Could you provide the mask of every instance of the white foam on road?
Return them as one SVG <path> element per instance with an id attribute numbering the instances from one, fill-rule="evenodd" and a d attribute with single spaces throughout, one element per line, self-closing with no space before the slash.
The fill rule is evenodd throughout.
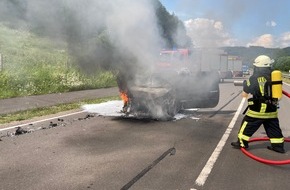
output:
<path id="1" fill-rule="evenodd" d="M 121 113 L 121 111 L 123 107 L 123 101 L 119 101 L 115 100 L 116 101 L 110 101 L 98 104 L 87 104 L 82 106 L 82 109 L 87 112 L 89 113 L 93 113 L 104 116 L 121 116 L 125 114 L 123 113 Z"/>
<path id="2" fill-rule="evenodd" d="M 68 114 L 55 117 L 51 117 L 46 119 L 39 120 L 32 122 L 27 123 L 13 126 L 5 128 L 0 129 L 0 132 L 20 127 L 26 126 L 30 124 L 34 124 L 51 120 L 63 117 L 65 117 L 82 113 L 86 112 L 88 113 L 92 113 L 96 114 L 100 116 L 108 116 L 119 117 L 124 116 L 124 112 L 123 114 L 121 111 L 123 107 L 123 101 L 120 101 L 116 100 L 114 101 L 110 101 L 102 103 L 96 104 L 87 104 L 80 107 L 84 110 L 82 111 L 76 112 Z M 187 115 L 178 113 L 178 114 L 175 115 L 174 120 L 180 120 L 184 118 L 190 118 L 194 120 L 198 120 L 200 119 L 191 115 Z"/>
<path id="3" fill-rule="evenodd" d="M 103 116 L 124 116 L 124 112 L 123 114 L 121 111 L 123 107 L 123 101 L 119 101 L 115 100 L 117 101 L 110 101 L 98 104 L 87 104 L 82 106 L 82 109 L 86 112 L 90 113 L 94 113 Z M 178 120 L 189 117 L 194 120 L 198 120 L 199 118 L 189 115 L 179 113 L 174 116 L 174 120 Z M 196 111 L 198 109 L 191 109 Z"/>

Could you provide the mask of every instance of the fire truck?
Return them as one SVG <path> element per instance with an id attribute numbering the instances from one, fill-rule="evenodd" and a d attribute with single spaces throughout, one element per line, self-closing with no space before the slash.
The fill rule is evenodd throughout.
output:
<path id="1" fill-rule="evenodd" d="M 162 50 L 159 55 L 159 59 L 153 68 L 154 68 L 149 76 L 143 75 L 136 77 L 133 82 L 129 82 L 126 89 L 122 92 L 126 92 L 123 111 L 126 115 L 130 114 L 140 118 L 168 119 L 173 118 L 176 113 L 183 109 L 196 108 L 211 108 L 216 106 L 219 101 L 219 75 L 218 71 L 219 51 L 206 49 L 178 49 L 174 50 Z"/>

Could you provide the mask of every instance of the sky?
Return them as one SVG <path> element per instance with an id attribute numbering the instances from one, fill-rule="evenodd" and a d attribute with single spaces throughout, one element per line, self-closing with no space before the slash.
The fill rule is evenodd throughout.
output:
<path id="1" fill-rule="evenodd" d="M 160 0 L 160 1 L 170 13 L 174 13 L 179 19 L 183 21 L 186 27 L 188 34 L 192 39 L 194 46 L 200 46 L 262 46 L 268 48 L 284 48 L 290 46 L 290 0 L 214 0 Z"/>

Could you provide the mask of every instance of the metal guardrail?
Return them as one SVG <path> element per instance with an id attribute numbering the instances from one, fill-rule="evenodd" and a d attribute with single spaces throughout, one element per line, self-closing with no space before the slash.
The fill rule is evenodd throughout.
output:
<path id="1" fill-rule="evenodd" d="M 285 78 L 290 79 L 290 73 L 282 73 L 282 77 Z"/>

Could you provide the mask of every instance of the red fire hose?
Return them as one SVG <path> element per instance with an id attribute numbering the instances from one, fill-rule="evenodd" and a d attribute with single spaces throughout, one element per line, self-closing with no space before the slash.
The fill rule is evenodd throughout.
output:
<path id="1" fill-rule="evenodd" d="M 244 148 L 241 148 L 241 151 L 246 155 L 255 160 L 265 164 L 276 165 L 281 165 L 290 164 L 290 160 L 270 160 L 259 157 L 252 154 Z M 253 138 L 249 140 L 249 144 L 250 142 L 261 141 L 267 141 L 270 139 L 266 137 L 261 137 L 263 138 Z M 286 142 L 290 142 L 290 139 L 286 139 L 285 137 L 284 141 Z"/>
<path id="2" fill-rule="evenodd" d="M 281 165 L 290 164 L 290 160 L 270 160 L 259 157 L 252 154 L 244 148 L 242 146 L 241 150 L 244 154 L 255 160 L 265 164 L 276 165 Z M 270 139 L 266 137 L 261 137 L 263 138 L 253 138 L 249 140 L 249 144 L 250 142 L 261 141 L 267 141 Z M 289 98 L 290 98 L 290 93 L 286 92 L 287 91 L 282 90 L 282 93 Z M 286 138 L 283 140 L 286 142 L 290 142 L 290 139 Z"/>
<path id="3" fill-rule="evenodd" d="M 282 93 L 289 98 L 290 98 L 290 93 L 286 92 L 287 91 L 282 90 Z"/>

